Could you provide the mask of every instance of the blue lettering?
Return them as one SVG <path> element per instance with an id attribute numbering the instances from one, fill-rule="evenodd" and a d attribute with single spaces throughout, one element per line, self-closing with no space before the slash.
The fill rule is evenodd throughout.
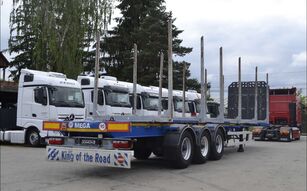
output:
<path id="1" fill-rule="evenodd" d="M 84 161 L 87 162 L 93 162 L 93 156 L 88 154 L 89 153 L 84 153 Z"/>
<path id="2" fill-rule="evenodd" d="M 72 161 L 74 160 L 74 156 L 71 152 L 63 151 L 62 150 L 62 155 L 61 155 L 63 160 Z"/>
<path id="3" fill-rule="evenodd" d="M 106 163 L 110 164 L 110 154 L 107 156 L 102 156 L 98 154 L 100 153 L 96 153 L 95 156 L 95 162 L 98 163 L 105 163 L 106 165 Z"/>

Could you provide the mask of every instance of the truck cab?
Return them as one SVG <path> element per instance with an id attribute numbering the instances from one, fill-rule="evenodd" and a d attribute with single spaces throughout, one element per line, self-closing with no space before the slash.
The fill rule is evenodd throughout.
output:
<path id="1" fill-rule="evenodd" d="M 152 86 L 148 87 L 137 84 L 136 89 L 137 96 L 136 113 L 137 116 L 158 116 L 159 95 L 159 89 L 156 87 Z M 118 82 L 125 85 L 128 87 L 130 96 L 130 101 L 133 108 L 133 83 L 127 82 Z M 166 97 L 167 92 L 165 90 L 167 89 L 163 89 L 162 97 Z"/>
<path id="2" fill-rule="evenodd" d="M 85 120 L 85 112 L 83 95 L 82 93 L 80 84 L 76 81 L 71 79 L 67 79 L 65 74 L 60 73 L 36 71 L 22 68 L 18 88 L 17 113 L 17 128 L 25 130 L 25 142 L 31 145 L 39 145 L 44 137 L 53 136 L 60 134 L 53 131 L 42 131 L 43 121 L 50 120 L 58 121 L 56 120 Z"/>
<path id="3" fill-rule="evenodd" d="M 98 80 L 98 89 L 97 112 L 98 116 L 115 115 L 132 115 L 132 108 L 129 97 L 129 91 L 127 85 L 120 82 L 114 77 L 105 76 L 101 76 Z M 87 109 L 88 115 L 91 118 L 94 114 L 93 108 L 94 82 L 94 77 L 86 76 L 78 76 L 77 82 L 80 82 L 84 95 L 85 105 Z"/>

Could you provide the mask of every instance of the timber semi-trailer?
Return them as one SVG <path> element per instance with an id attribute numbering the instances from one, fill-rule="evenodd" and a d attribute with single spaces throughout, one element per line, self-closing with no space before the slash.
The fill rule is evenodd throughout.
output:
<path id="1" fill-rule="evenodd" d="M 163 115 L 161 111 L 161 103 L 159 100 L 158 115 L 152 116 L 136 116 L 137 80 L 136 76 L 137 67 L 136 50 L 134 55 L 133 76 L 133 92 L 134 104 L 131 116 L 100 116 L 88 121 L 44 121 L 43 126 L 44 130 L 59 131 L 65 136 L 61 137 L 48 137 L 47 155 L 49 160 L 54 161 L 65 161 L 77 163 L 82 163 L 113 167 L 130 168 L 132 157 L 143 160 L 148 158 L 152 153 L 158 156 L 169 160 L 172 165 L 177 168 L 185 168 L 192 163 L 205 163 L 207 159 L 218 160 L 223 156 L 225 146 L 229 144 L 238 145 L 238 151 L 243 153 L 246 142 L 251 139 L 251 132 L 247 130 L 252 126 L 268 125 L 268 117 L 261 121 L 257 116 L 257 104 L 258 94 L 255 95 L 255 116 L 251 119 L 242 119 L 242 100 L 241 85 L 238 86 L 238 116 L 233 119 L 224 119 L 224 79 L 222 63 L 222 48 L 220 48 L 220 71 L 219 75 L 220 89 L 220 98 L 219 115 L 215 118 L 207 118 L 207 97 L 206 92 L 207 76 L 204 68 L 203 47 L 203 37 L 201 37 L 201 85 L 200 112 L 198 116 L 185 117 L 183 112 L 183 117 L 174 116 L 173 87 L 172 54 L 171 48 L 173 40 L 169 39 L 168 70 L 168 87 L 167 110 Z M 160 101 L 162 97 L 162 71 L 160 74 L 159 97 Z M 239 79 L 238 84 L 241 84 L 240 59 L 239 60 Z M 94 97 L 98 96 L 97 85 L 94 89 Z M 258 84 L 256 71 L 255 88 L 256 93 Z M 186 98 L 185 91 L 182 91 L 183 104 Z M 171 21 L 168 26 L 171 34 Z M 268 90 L 268 84 L 264 85 Z M 268 99 L 266 93 L 264 98 Z M 96 76 L 96 81 L 98 81 L 98 76 Z M 93 103 L 94 107 L 98 103 Z M 94 108 L 92 112 L 97 112 Z"/>
<path id="2" fill-rule="evenodd" d="M 144 160 L 148 158 L 153 152 L 157 157 L 162 157 L 170 161 L 175 168 L 185 168 L 192 163 L 205 163 L 208 159 L 219 160 L 223 155 L 225 147 L 230 141 L 239 146 L 238 151 L 244 151 L 243 147 L 247 141 L 251 139 L 251 135 L 248 129 L 249 125 L 226 125 L 209 123 L 205 124 L 192 119 L 184 119 L 168 121 L 162 119 L 142 121 L 135 119 L 117 119 L 111 116 L 111 120 L 75 122 L 73 121 L 46 121 L 43 125 L 44 130 L 55 130 L 60 131 L 67 136 L 61 137 L 49 137 L 47 149 L 48 160 L 55 161 L 64 161 L 78 163 L 92 164 L 110 167 L 131 168 L 132 155 L 137 159 Z M 119 116 L 117 118 L 126 118 Z"/>

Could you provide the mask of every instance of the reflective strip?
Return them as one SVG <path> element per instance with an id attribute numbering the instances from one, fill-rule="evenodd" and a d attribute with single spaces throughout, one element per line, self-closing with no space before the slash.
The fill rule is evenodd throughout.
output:
<path id="1" fill-rule="evenodd" d="M 61 124 L 60 122 L 43 122 L 43 130 L 60 130 Z"/>
<path id="2" fill-rule="evenodd" d="M 107 125 L 107 131 L 110 132 L 129 132 L 130 128 L 130 123 L 126 122 L 108 122 Z"/>

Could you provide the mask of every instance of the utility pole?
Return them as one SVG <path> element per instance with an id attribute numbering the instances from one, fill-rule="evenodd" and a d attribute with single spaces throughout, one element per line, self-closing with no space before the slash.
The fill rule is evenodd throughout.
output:
<path id="1" fill-rule="evenodd" d="M 160 57 L 160 68 L 159 83 L 159 100 L 158 109 L 158 113 L 159 117 L 161 115 L 162 107 L 161 102 L 162 104 L 162 88 L 163 72 L 163 64 L 164 58 L 164 54 L 161 50 Z"/>
<path id="2" fill-rule="evenodd" d="M 238 117 L 239 123 L 240 123 L 242 116 L 242 93 L 241 78 L 241 57 L 239 57 L 238 62 L 238 114 L 237 119 Z"/>
<path id="3" fill-rule="evenodd" d="M 137 87 L 136 88 L 137 84 L 137 46 L 134 42 L 134 57 L 133 72 L 133 99 L 134 97 L 133 101 L 134 99 L 133 104 L 133 115 L 136 115 L 137 99 L 136 89 Z"/>
<path id="4" fill-rule="evenodd" d="M 183 102 L 182 106 L 183 104 L 182 108 L 183 106 L 182 111 L 182 117 L 185 117 L 185 111 L 186 113 L 185 104 L 185 88 L 186 90 L 185 86 L 186 84 L 185 83 L 186 79 L 185 81 L 186 77 L 186 62 L 184 62 L 183 69 L 183 91 L 182 89 L 183 93 Z"/>
<path id="5" fill-rule="evenodd" d="M 224 48 L 220 47 L 220 106 L 219 113 L 220 111 L 219 115 L 220 115 L 219 117 L 222 122 L 224 121 L 224 83 L 223 66 L 223 49 Z"/>
<path id="6" fill-rule="evenodd" d="M 267 82 L 266 87 L 266 121 L 268 124 L 269 120 L 269 76 L 267 72 L 266 75 L 266 84 Z"/>
<path id="7" fill-rule="evenodd" d="M 168 23 L 168 114 L 170 119 L 174 118 L 173 117 L 173 71 L 172 54 L 172 17 L 170 16 Z"/>
<path id="8" fill-rule="evenodd" d="M 97 110 L 98 94 L 98 86 L 99 70 L 99 66 L 100 48 L 100 33 L 97 25 L 96 36 L 96 50 L 95 67 L 95 75 L 94 84 L 93 107 L 93 116 L 95 120 L 98 116 Z"/>
<path id="9" fill-rule="evenodd" d="M 206 107 L 205 105 L 206 101 L 206 97 L 205 86 L 206 86 L 204 77 L 205 79 L 204 72 L 205 72 L 204 65 L 204 39 L 202 35 L 201 38 L 201 63 L 200 61 L 201 69 L 201 75 L 200 73 L 201 81 L 201 105 L 200 112 L 201 122 L 204 122 L 206 117 Z"/>
<path id="10" fill-rule="evenodd" d="M 258 120 L 258 67 L 256 67 L 255 70 L 255 98 L 254 113 L 254 119 L 257 120 Z"/>

